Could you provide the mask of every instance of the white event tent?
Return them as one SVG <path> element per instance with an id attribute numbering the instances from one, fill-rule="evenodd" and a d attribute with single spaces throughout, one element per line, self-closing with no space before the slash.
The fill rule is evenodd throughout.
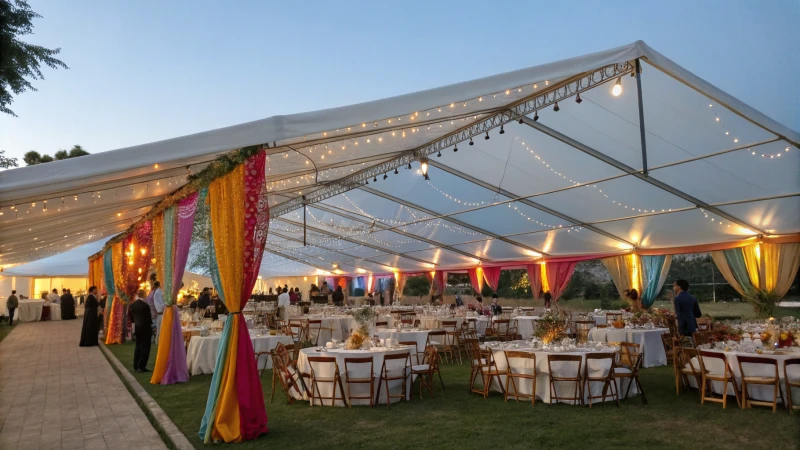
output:
<path id="1" fill-rule="evenodd" d="M 0 265 L 25 263 L 122 232 L 206 164 L 225 152 L 251 145 L 267 146 L 267 175 L 272 221 L 261 273 L 265 277 L 314 275 L 333 271 L 346 274 L 459 269 L 497 262 L 513 263 L 560 257 L 625 254 L 629 252 L 672 253 L 723 248 L 745 239 L 770 238 L 796 240 L 800 229 L 800 134 L 761 114 L 638 41 L 626 46 L 494 76 L 387 99 L 314 112 L 275 117 L 173 139 L 78 158 L 0 172 Z"/>

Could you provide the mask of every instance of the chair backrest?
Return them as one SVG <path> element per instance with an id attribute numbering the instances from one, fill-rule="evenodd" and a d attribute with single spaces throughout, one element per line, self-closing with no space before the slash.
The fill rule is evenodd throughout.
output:
<path id="1" fill-rule="evenodd" d="M 383 366 L 381 371 L 382 377 L 389 370 L 393 369 L 408 368 L 410 365 L 410 353 L 396 353 L 384 355 Z M 400 363 L 402 360 L 402 366 Z"/>
<path id="2" fill-rule="evenodd" d="M 775 380 L 779 379 L 779 373 L 777 360 L 770 358 L 759 356 L 736 355 L 736 356 L 742 377 L 755 376 L 765 376 L 766 372 L 760 371 L 760 373 L 754 373 L 750 371 L 755 366 L 766 366 L 773 366 Z"/>
<path id="3" fill-rule="evenodd" d="M 413 352 L 412 354 L 416 356 L 418 353 L 417 342 L 415 341 L 404 341 L 402 342 L 398 342 L 399 345 L 403 345 L 412 347 L 413 348 Z M 415 357 L 415 360 L 418 360 L 418 357 Z"/>
<path id="4" fill-rule="evenodd" d="M 703 331 L 707 331 L 711 330 L 711 318 L 706 317 L 696 318 L 697 328 L 698 330 Z"/>
<path id="5" fill-rule="evenodd" d="M 595 325 L 595 328 L 608 328 L 608 325 L 606 324 L 599 324 Z"/>
<path id="6" fill-rule="evenodd" d="M 388 321 L 377 321 L 375 326 L 378 327 L 388 327 Z"/>
<path id="7" fill-rule="evenodd" d="M 613 369 L 615 364 L 616 354 L 613 352 L 605 352 L 601 353 L 586 353 L 585 372 L 586 377 L 599 378 L 613 375 Z"/>
<path id="8" fill-rule="evenodd" d="M 606 322 L 610 324 L 617 320 L 622 320 L 624 314 L 620 313 L 613 313 L 607 312 L 606 315 Z"/>
<path id="9" fill-rule="evenodd" d="M 515 351 L 505 350 L 504 353 L 507 362 L 507 366 L 509 370 L 516 367 L 517 368 L 524 364 L 526 369 L 533 369 L 532 375 L 536 377 L 536 357 L 535 353 L 522 351 Z M 522 362 L 517 364 L 512 363 L 513 360 L 522 360 Z"/>
<path id="10" fill-rule="evenodd" d="M 640 345 L 635 343 L 625 342 L 619 342 L 618 363 L 632 369 L 636 368 L 640 365 L 643 356 L 642 354 Z"/>
<path id="11" fill-rule="evenodd" d="M 348 357 L 344 358 L 345 373 L 347 377 L 350 372 L 349 366 L 356 365 L 362 365 L 370 364 L 370 369 L 369 374 L 374 374 L 374 361 L 372 356 L 367 357 Z"/>
<path id="12" fill-rule="evenodd" d="M 442 337 L 442 339 L 439 343 L 444 345 L 447 332 L 443 330 L 433 330 L 428 333 L 428 338 L 430 342 L 432 336 L 433 337 Z"/>
<path id="13" fill-rule="evenodd" d="M 467 318 L 464 322 L 466 325 L 468 329 L 475 330 L 477 329 L 477 319 L 475 318 Z"/>
<path id="14" fill-rule="evenodd" d="M 498 319 L 493 322 L 493 326 L 497 335 L 505 335 L 509 334 L 510 328 L 510 319 Z"/>
<path id="15" fill-rule="evenodd" d="M 446 331 L 450 331 L 452 332 L 456 330 L 457 325 L 457 321 L 455 320 L 445 320 L 441 321 L 442 328 Z"/>
<path id="16" fill-rule="evenodd" d="M 786 383 L 788 389 L 788 386 L 800 387 L 800 358 L 792 358 L 784 360 L 784 379 Z M 790 367 L 792 370 L 792 376 L 790 376 Z"/>
<path id="17" fill-rule="evenodd" d="M 321 369 L 326 365 L 332 365 L 334 368 L 334 372 L 335 376 L 339 374 L 339 370 L 337 361 L 335 357 L 316 356 L 308 357 L 311 374 L 312 379 L 320 379 L 316 374 L 317 371 Z M 334 378 L 330 378 L 331 380 Z"/>
<path id="18" fill-rule="evenodd" d="M 480 344 L 478 338 L 468 338 L 463 341 L 467 354 L 470 359 L 473 366 L 480 357 Z"/>
<path id="19" fill-rule="evenodd" d="M 721 361 L 724 366 L 724 373 L 727 377 L 732 371 L 724 354 L 720 352 L 715 352 L 704 350 L 698 349 L 699 359 L 703 372 L 708 372 L 708 369 L 706 368 L 706 364 L 709 359 L 716 359 Z"/>
<path id="20" fill-rule="evenodd" d="M 551 375 L 551 378 L 554 378 L 552 374 L 556 373 L 553 369 L 553 363 L 558 363 L 560 370 L 558 371 L 565 374 L 559 378 L 580 378 L 583 358 L 579 355 L 559 354 L 548 354 L 548 370 Z M 574 369 L 574 373 L 571 369 Z"/>
<path id="21" fill-rule="evenodd" d="M 696 345 L 700 345 L 712 343 L 714 341 L 713 336 L 711 331 L 697 331 L 692 334 L 693 339 Z"/>
<path id="22" fill-rule="evenodd" d="M 422 363 L 430 365 L 430 370 L 437 370 L 439 362 L 439 356 L 438 351 L 435 347 L 431 345 L 427 345 L 425 349 L 424 355 Z"/>

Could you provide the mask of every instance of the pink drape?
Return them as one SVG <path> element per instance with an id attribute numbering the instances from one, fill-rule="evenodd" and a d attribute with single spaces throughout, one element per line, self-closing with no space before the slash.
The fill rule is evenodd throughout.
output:
<path id="1" fill-rule="evenodd" d="M 478 273 L 478 268 L 472 268 L 467 271 L 469 276 L 472 287 L 479 296 L 482 289 L 482 282 L 481 278 Z"/>
<path id="2" fill-rule="evenodd" d="M 542 286 L 541 274 L 541 270 L 540 265 L 536 264 L 529 264 L 525 266 L 527 271 L 529 282 L 531 287 L 533 298 L 535 299 L 539 298 Z"/>
<path id="3" fill-rule="evenodd" d="M 250 297 L 257 278 L 267 237 L 269 221 L 269 210 L 267 194 L 264 182 L 266 155 L 263 151 L 245 161 L 245 180 L 244 197 L 245 207 L 243 281 L 240 300 L 240 309 L 244 309 Z M 252 344 L 243 314 L 233 314 L 234 320 L 239 320 L 239 336 L 236 373 L 237 397 L 239 404 L 240 427 L 243 440 L 250 440 L 267 431 L 267 420 L 261 383 L 255 362 Z"/>
<path id="4" fill-rule="evenodd" d="M 499 267 L 483 267 L 484 278 L 493 291 L 497 291 L 500 276 L 501 268 Z"/>
<path id="5" fill-rule="evenodd" d="M 433 277 L 433 283 L 437 290 L 437 294 L 443 295 L 445 287 L 445 272 L 441 270 L 436 270 Z"/>
<path id="6" fill-rule="evenodd" d="M 545 268 L 548 283 L 553 301 L 558 301 L 558 300 L 566 287 L 571 277 L 577 262 L 553 262 L 547 261 Z"/>

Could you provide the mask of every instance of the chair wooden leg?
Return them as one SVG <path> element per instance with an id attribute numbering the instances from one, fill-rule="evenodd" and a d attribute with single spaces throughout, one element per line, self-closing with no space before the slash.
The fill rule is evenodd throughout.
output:
<path id="1" fill-rule="evenodd" d="M 636 384 L 640 394 L 643 404 L 648 404 L 645 394 L 637 373 L 637 375 L 635 379 L 636 380 Z"/>

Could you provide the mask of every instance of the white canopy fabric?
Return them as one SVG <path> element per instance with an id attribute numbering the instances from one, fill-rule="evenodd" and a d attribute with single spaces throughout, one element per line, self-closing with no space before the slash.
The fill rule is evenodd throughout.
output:
<path id="1" fill-rule="evenodd" d="M 32 261 L 126 229 L 166 195 L 184 185 L 187 172 L 195 172 L 221 153 L 250 145 L 268 144 L 267 174 L 272 218 L 262 276 L 323 274 L 333 271 L 356 274 L 465 268 L 481 263 L 526 261 L 572 255 L 607 255 L 639 249 L 653 250 L 731 242 L 758 235 L 788 235 L 800 233 L 800 133 L 787 128 L 700 79 L 639 41 L 622 47 L 513 72 L 373 102 L 308 113 L 276 117 L 174 139 L 0 173 L 0 265 Z M 630 76 L 637 58 L 641 64 L 641 93 L 647 162 L 645 175 L 636 77 Z M 430 181 L 422 178 L 418 161 L 407 171 L 406 162 L 428 156 Z M 308 198 L 304 246 L 301 195 Z M 614 97 L 610 89 L 618 81 L 623 91 Z"/>

